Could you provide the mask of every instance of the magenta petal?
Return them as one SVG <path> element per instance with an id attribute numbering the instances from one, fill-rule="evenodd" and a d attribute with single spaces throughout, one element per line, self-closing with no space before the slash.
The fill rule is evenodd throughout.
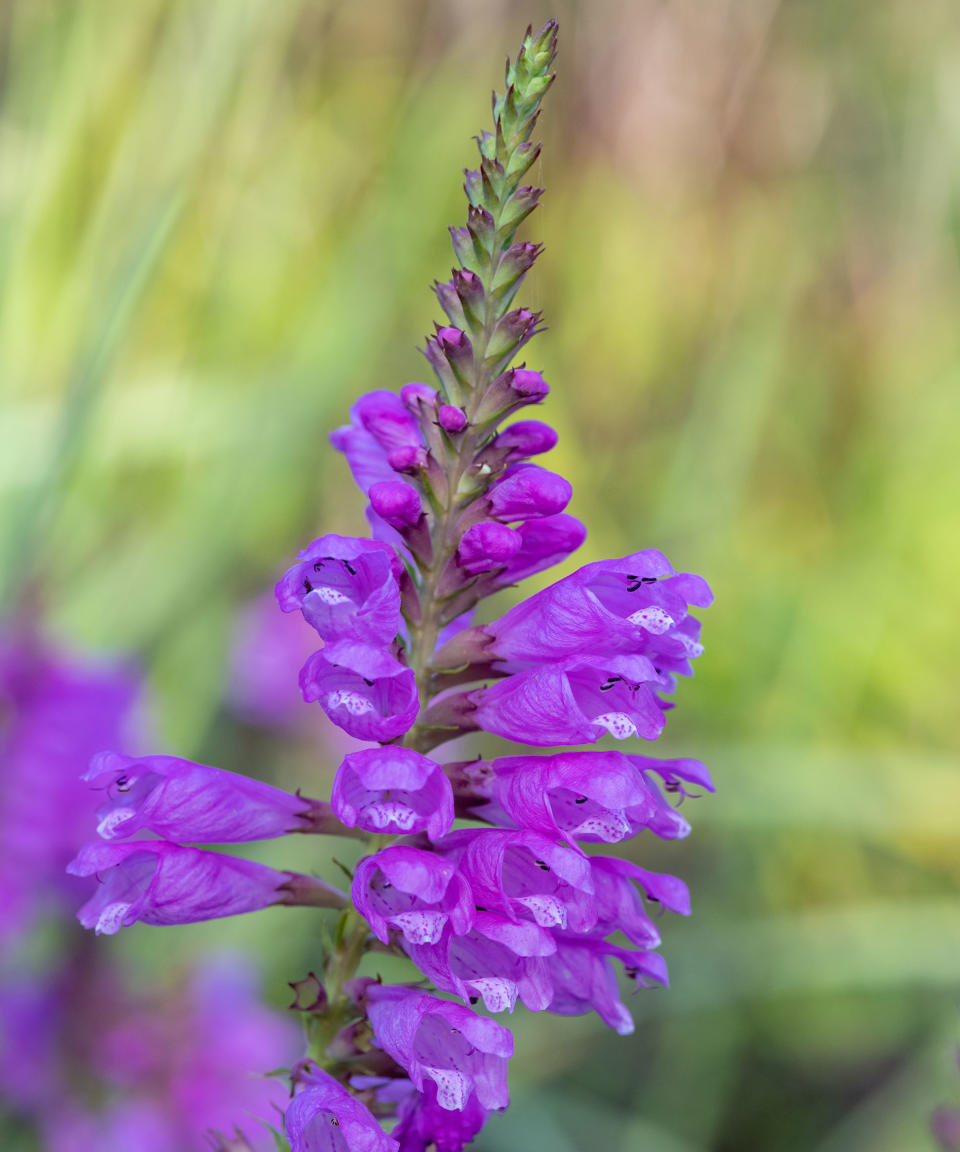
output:
<path id="1" fill-rule="evenodd" d="M 477 706 L 472 718 L 481 728 L 510 740 L 541 746 L 593 743 L 609 734 L 621 740 L 634 735 L 654 740 L 663 729 L 665 717 L 649 681 L 656 683 L 655 672 L 644 657 L 619 657 L 604 660 L 587 658 L 557 662 L 514 674 L 469 697 Z"/>
<path id="2" fill-rule="evenodd" d="M 386 654 L 362 645 L 335 645 L 316 653 L 308 659 L 300 674 L 301 691 L 308 702 L 319 701 L 330 719 L 350 735 L 362 740 L 387 741 L 404 734 L 413 725 L 419 710 L 419 700 L 414 672 Z"/>
<path id="3" fill-rule="evenodd" d="M 317 539 L 299 555 L 298 561 L 277 584 L 276 595 L 282 609 L 287 612 L 301 609 L 305 617 L 327 644 L 347 641 L 379 646 L 388 646 L 401 629 L 400 596 L 397 580 L 400 570 L 395 552 L 386 544 L 372 540 L 329 535 Z"/>
<path id="4" fill-rule="evenodd" d="M 287 876 L 259 863 L 157 840 L 116 843 L 95 843 L 86 845 L 68 867 L 69 873 L 79 876 L 96 875 L 101 884 L 77 915 L 84 927 L 95 929 L 98 934 L 111 934 L 138 921 L 155 925 L 185 924 L 259 910 L 277 902 L 281 897 L 280 888 L 287 880 Z"/>
<path id="5" fill-rule="evenodd" d="M 616 751 L 558 753 L 551 756 L 523 756 L 498 758 L 492 765 L 496 777 L 493 792 L 494 801 L 518 825 L 551 836 L 561 836 L 572 844 L 578 839 L 615 843 L 633 834 L 646 824 L 656 805 L 655 793 L 627 757 Z"/>
<path id="6" fill-rule="evenodd" d="M 285 1115 L 285 1131 L 291 1146 L 291 1152 L 397 1152 L 400 1146 L 396 1140 L 386 1134 L 367 1107 L 324 1071 L 318 1068 L 312 1068 L 303 1088 L 288 1105 Z"/>
<path id="7" fill-rule="evenodd" d="M 508 468 L 503 475 L 489 490 L 488 497 L 494 516 L 504 521 L 526 520 L 553 516 L 563 512 L 572 497 L 572 487 L 564 478 L 537 465 L 519 464 Z"/>
<path id="8" fill-rule="evenodd" d="M 462 1111 L 467 1107 L 473 1092 L 484 1109 L 504 1109 L 509 1101 L 506 1077 L 507 1061 L 513 1052 L 513 1038 L 509 1031 L 491 1019 L 477 1016 L 463 1005 L 437 999 L 421 991 L 401 986 L 371 986 L 367 993 L 368 1014 L 378 1044 L 403 1067 L 420 1091 L 429 1079 L 437 1085 L 437 1103 L 443 1110 Z"/>
<path id="9" fill-rule="evenodd" d="M 389 928 L 396 928 L 411 943 L 437 943 L 448 924 L 455 933 L 468 932 L 474 916 L 474 901 L 469 887 L 452 862 L 429 852 L 404 845 L 394 845 L 360 861 L 355 871 L 352 892 L 355 907 L 367 920 L 376 936 L 385 943 L 389 943 Z"/>
<path id="10" fill-rule="evenodd" d="M 302 824 L 299 817 L 310 809 L 305 800 L 248 777 L 170 756 L 131 757 L 107 751 L 93 758 L 84 779 L 94 788 L 104 791 L 108 798 L 98 811 L 98 833 L 106 840 L 122 839 L 144 829 L 175 842 L 238 842 L 272 838 L 296 831 Z"/>
<path id="11" fill-rule="evenodd" d="M 521 538 L 520 547 L 499 578 L 500 583 L 515 583 L 561 562 L 580 547 L 586 538 L 586 528 L 578 519 L 564 512 L 553 516 L 523 522 L 516 528 Z"/>
<path id="12" fill-rule="evenodd" d="M 400 1152 L 461 1152 L 480 1132 L 489 1114 L 473 1094 L 461 1111 L 451 1111 L 441 1107 L 437 1101 L 437 1089 L 434 1081 L 426 1081 L 423 1092 L 412 1092 L 401 1105 L 398 1114 L 399 1120 L 392 1133 L 400 1143 Z"/>
<path id="13" fill-rule="evenodd" d="M 331 798 L 335 814 L 349 827 L 358 826 L 370 832 L 411 834 L 425 832 L 433 840 L 448 832 L 454 820 L 453 794 L 449 780 L 440 765 L 410 749 L 388 746 L 349 754 L 338 769 Z"/>

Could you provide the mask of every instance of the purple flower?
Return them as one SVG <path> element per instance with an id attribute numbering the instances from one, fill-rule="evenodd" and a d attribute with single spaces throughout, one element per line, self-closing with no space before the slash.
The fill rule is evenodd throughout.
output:
<path id="1" fill-rule="evenodd" d="M 608 734 L 621 740 L 633 736 L 654 740 L 664 728 L 663 710 L 651 684 L 661 688 L 668 686 L 644 656 L 618 656 L 607 658 L 585 657 L 550 663 L 512 675 L 467 697 L 476 706 L 472 718 L 478 727 L 509 740 L 541 746 L 572 745 L 597 741 Z"/>
<path id="2" fill-rule="evenodd" d="M 517 582 L 563 561 L 583 544 L 586 537 L 586 529 L 580 521 L 564 512 L 553 516 L 522 522 L 516 529 L 521 539 L 520 547 L 500 577 L 500 582 L 505 584 Z"/>
<path id="3" fill-rule="evenodd" d="M 467 418 L 462 409 L 448 404 L 442 404 L 438 410 L 438 420 L 442 428 L 452 435 L 462 432 L 467 424 Z"/>
<path id="4" fill-rule="evenodd" d="M 465 829 L 451 833 L 436 848 L 455 862 L 472 889 L 478 907 L 498 912 L 512 919 L 533 919 L 540 927 L 570 929 L 577 932 L 589 930 L 597 922 L 589 860 L 576 850 L 534 831 L 502 829 Z"/>
<path id="5" fill-rule="evenodd" d="M 659 795 L 627 757 L 616 751 L 562 753 L 551 756 L 523 756 L 499 758 L 491 764 L 495 775 L 492 793 L 494 802 L 510 820 L 519 826 L 553 838 L 561 837 L 574 846 L 577 840 L 619 842 L 645 826 L 656 811 Z M 491 814 L 482 808 L 477 814 L 489 819 Z"/>
<path id="6" fill-rule="evenodd" d="M 361 860 L 356 869 L 352 889 L 353 903 L 381 941 L 389 944 L 389 928 L 396 928 L 410 943 L 437 943 L 447 924 L 456 935 L 468 932 L 474 917 L 474 901 L 470 887 L 451 862 L 433 853 L 402 845 L 396 845 Z"/>
<path id="7" fill-rule="evenodd" d="M 502 455 L 506 463 L 514 463 L 532 456 L 543 454 L 553 449 L 557 442 L 557 435 L 554 429 L 541 421 L 527 420 L 516 422 L 498 433 L 488 451 L 492 455 Z"/>
<path id="8" fill-rule="evenodd" d="M 399 480 L 380 481 L 370 487 L 369 496 L 372 509 L 386 524 L 398 531 L 413 527 L 419 522 L 423 514 L 422 502 L 418 493 L 411 485 Z"/>
<path id="9" fill-rule="evenodd" d="M 457 554 L 460 565 L 472 576 L 492 569 L 502 568 L 509 564 L 522 546 L 523 539 L 519 531 L 496 521 L 481 521 L 468 528 L 461 539 Z"/>
<path id="10" fill-rule="evenodd" d="M 107 751 L 94 757 L 83 779 L 96 789 L 107 792 L 107 801 L 98 809 L 98 833 L 106 840 L 119 840 L 145 829 L 174 842 L 237 842 L 273 838 L 308 827 L 311 802 L 251 778 L 170 756 L 150 756 L 137 758 Z"/>
<path id="11" fill-rule="evenodd" d="M 347 827 L 358 826 L 370 832 L 410 834 L 424 832 L 432 839 L 437 839 L 449 831 L 454 819 L 452 787 L 440 765 L 410 749 L 389 746 L 355 752 L 345 757 L 336 775 L 330 801 L 336 814 Z"/>
<path id="12" fill-rule="evenodd" d="M 684 787 L 684 781 L 713 792 L 714 788 L 707 769 L 698 761 L 689 759 L 659 760 L 637 755 L 628 755 L 629 761 L 640 771 L 651 790 L 654 808 L 647 820 L 647 827 L 663 839 L 683 839 L 690 833 L 690 824 L 664 797 L 656 777 L 661 778 L 665 792 L 683 797 L 691 795 Z"/>
<path id="13" fill-rule="evenodd" d="M 620 931 L 633 943 L 643 948 L 655 948 L 660 942 L 660 934 L 647 912 L 644 902 L 638 891 L 638 883 L 649 900 L 669 910 L 685 915 L 690 913 L 689 893 L 683 882 L 673 876 L 648 872 L 629 861 L 613 857 L 592 857 L 591 862 L 598 912 L 596 934 L 602 936 Z"/>
<path id="14" fill-rule="evenodd" d="M 98 876 L 99 886 L 91 899 L 81 909 L 77 916 L 85 928 L 94 928 L 98 934 L 110 934 L 137 922 L 158 925 L 191 923 L 258 910 L 285 900 L 284 888 L 291 876 L 258 863 L 154 839 L 120 843 L 93 843 L 85 846 L 67 868 L 73 876 Z"/>
<path id="15" fill-rule="evenodd" d="M 285 612 L 302 610 L 304 616 L 328 645 L 343 641 L 379 646 L 391 644 L 402 625 L 399 590 L 396 579 L 398 562 L 392 549 L 378 541 L 330 535 L 319 538 L 300 554 L 297 564 L 293 565 L 277 584 L 276 593 L 279 604 Z"/>
<path id="16" fill-rule="evenodd" d="M 477 410 L 476 421 L 480 423 L 502 419 L 512 412 L 523 406 L 539 403 L 549 394 L 549 387 L 539 372 L 517 367 L 504 372 L 487 391 Z"/>
<path id="17" fill-rule="evenodd" d="M 653 549 L 617 560 L 592 563 L 523 601 L 485 629 L 493 638 L 491 653 L 515 666 L 522 667 L 588 654 L 610 656 L 618 653 L 647 655 L 659 667 L 690 674 L 689 660 L 703 652 L 689 626 L 684 628 L 690 604 L 706 608 L 713 598 L 703 579 L 688 574 L 676 575 L 662 554 Z"/>
<path id="18" fill-rule="evenodd" d="M 365 741 L 389 741 L 407 732 L 419 713 L 419 699 L 414 672 L 386 653 L 366 645 L 342 643 L 330 646 L 310 657 L 300 672 L 301 691 L 306 702 L 319 701 L 329 718 L 351 736 Z"/>
<path id="19" fill-rule="evenodd" d="M 411 1092 L 400 1105 L 398 1122 L 391 1135 L 399 1142 L 400 1152 L 427 1152 L 430 1148 L 438 1152 L 459 1152 L 478 1135 L 487 1119 L 488 1113 L 480 1104 L 475 1094 L 470 1096 L 462 1110 L 452 1111 L 440 1106 L 437 1097 L 437 1087 L 434 1081 L 426 1080 L 423 1092 Z"/>
<path id="20" fill-rule="evenodd" d="M 400 397 L 385 389 L 363 395 L 354 405 L 350 412 L 351 424 L 336 431 L 330 437 L 333 446 L 344 454 L 357 485 L 366 493 L 375 482 L 397 479 L 395 465 L 406 466 L 410 459 L 423 452 L 422 436 L 416 419 Z"/>
<path id="21" fill-rule="evenodd" d="M 562 513 L 572 497 L 572 487 L 564 478 L 534 464 L 517 464 L 509 467 L 500 479 L 491 486 L 487 497 L 492 514 L 502 521 L 511 521 L 550 517 Z"/>
<path id="22" fill-rule="evenodd" d="M 631 1034 L 634 1028 L 632 1016 L 620 1000 L 616 976 L 610 958 L 618 959 L 623 965 L 625 973 L 639 985 L 645 984 L 647 978 L 667 985 L 666 966 L 658 953 L 626 950 L 593 937 L 559 936 L 557 940 L 557 952 L 546 960 L 553 984 L 554 997 L 549 1010 L 558 1015 L 581 1015 L 594 1010 L 605 1023 L 622 1035 Z"/>
<path id="23" fill-rule="evenodd" d="M 404 948 L 421 971 L 439 988 L 451 992 L 472 1003 L 481 998 L 488 1012 L 512 1011 L 518 998 L 531 1011 L 541 1011 L 548 1007 L 552 998 L 552 985 L 543 958 L 556 952 L 556 943 L 548 930 L 530 921 L 516 921 L 488 911 L 478 911 L 468 932 L 459 935 L 447 927 L 437 942 L 409 943 Z"/>
<path id="24" fill-rule="evenodd" d="M 386 1134 L 367 1107 L 322 1069 L 314 1068 L 302 1079 L 305 1086 L 288 1105 L 285 1115 L 285 1130 L 293 1152 L 396 1152 L 401 1147 L 396 1140 Z"/>
<path id="25" fill-rule="evenodd" d="M 371 986 L 366 993 L 367 1009 L 378 1045 L 403 1067 L 418 1090 L 423 1091 L 426 1083 L 432 1081 L 436 1085 L 437 1105 L 444 1110 L 461 1111 L 467 1109 L 474 1095 L 482 1108 L 489 1110 L 505 1108 L 509 1101 L 507 1085 L 507 1061 L 513 1053 L 513 1038 L 509 1031 L 489 1018 L 479 1017 L 462 1005 L 437 999 L 423 992 L 403 986 Z"/>
<path id="26" fill-rule="evenodd" d="M 686 791 L 684 782 L 694 785 L 712 793 L 715 788 L 708 770 L 700 761 L 688 758 L 674 759 L 657 759 L 632 754 L 627 757 L 637 769 L 643 772 L 650 783 L 650 772 L 660 776 L 664 783 L 665 790 L 670 793 L 677 793 L 684 797 L 694 795 Z"/>
<path id="27" fill-rule="evenodd" d="M 49 648 L 28 626 L 20 633 L 0 633 L 0 711 L 4 712 L 3 739 L 0 748 L 0 835 L 4 847 L 0 859 L 0 948 L 25 935 L 41 915 L 61 915 L 76 904 L 86 886 L 68 878 L 63 870 L 93 827 L 96 799 L 79 780 L 92 755 L 106 747 L 126 746 L 132 734 L 132 717 L 142 685 L 131 667 L 94 664 Z"/>

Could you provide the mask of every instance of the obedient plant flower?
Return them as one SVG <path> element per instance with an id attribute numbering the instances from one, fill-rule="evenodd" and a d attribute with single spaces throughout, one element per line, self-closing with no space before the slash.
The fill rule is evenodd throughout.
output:
<path id="1" fill-rule="evenodd" d="M 541 327 L 540 315 L 516 302 L 525 277 L 542 250 L 517 232 L 541 200 L 542 190 L 524 182 L 540 154 L 531 136 L 551 80 L 558 28 L 553 20 L 537 33 L 529 31 L 494 103 L 494 130 L 480 134 L 478 169 L 466 172 L 467 223 L 450 231 L 458 267 L 434 291 L 445 315 L 423 347 L 437 387 L 418 382 L 361 396 L 332 439 L 366 498 L 372 539 L 323 535 L 305 549 L 276 586 L 281 609 L 302 614 L 320 640 L 300 672 L 301 692 L 349 736 L 379 746 L 348 754 L 338 769 L 329 806 L 168 758 L 99 762 L 89 777 L 109 789 L 100 834 L 113 838 L 142 827 L 166 840 L 112 843 L 82 850 L 74 869 L 99 874 L 101 887 L 80 917 L 105 932 L 131 922 L 178 923 L 282 903 L 338 906 L 345 898 L 319 881 L 182 845 L 184 840 L 229 842 L 308 831 L 368 836 L 320 973 L 295 982 L 295 1007 L 304 1014 L 309 1049 L 294 1071 L 285 1131 L 293 1149 L 338 1152 L 459 1152 L 480 1130 L 489 1111 L 506 1107 L 510 1031 L 480 1012 L 596 1013 L 619 1033 L 633 1028 L 618 987 L 618 968 L 637 988 L 668 981 L 651 906 L 687 915 L 690 899 L 683 882 L 602 851 L 643 834 L 678 840 L 690 830 L 674 803 L 713 786 L 702 764 L 643 756 L 636 741 L 657 739 L 674 704 L 669 698 L 702 651 L 695 609 L 708 607 L 712 594 L 701 577 L 678 571 L 654 548 L 587 564 L 483 624 L 476 610 L 484 599 L 569 558 L 584 543 L 586 528 L 565 511 L 573 495 L 568 480 L 539 461 L 558 442 L 554 430 L 526 412 L 550 394 L 545 378 L 519 358 Z M 408 984 L 389 986 L 357 972 L 366 952 L 404 955 L 448 1000 Z M 443 765 L 438 749 L 468 734 L 476 744 L 485 734 L 517 742 L 515 754 Z M 582 749 L 613 736 L 622 750 Z M 454 814 L 473 825 L 451 830 Z"/>
<path id="2" fill-rule="evenodd" d="M 107 751 L 94 756 L 83 778 L 95 789 L 104 791 L 106 799 L 98 811 L 98 833 L 106 840 L 124 839 L 143 829 L 179 844 L 252 841 L 276 837 L 295 832 L 340 830 L 330 805 L 289 794 L 272 786 L 235 773 L 200 765 L 172 756 L 131 757 Z"/>
<path id="3" fill-rule="evenodd" d="M 392 746 L 350 753 L 343 761 L 337 773 L 332 792 L 332 809 L 345 826 L 377 833 L 412 833 L 425 832 L 430 839 L 437 839 L 449 831 L 454 819 L 454 804 L 451 784 L 440 765 L 410 749 Z"/>
<path id="4" fill-rule="evenodd" d="M 398 1122 L 392 1134 L 399 1142 L 404 1152 L 426 1152 L 429 1148 L 439 1152 L 458 1152 L 473 1140 L 485 1123 L 488 1114 L 473 1094 L 461 1110 L 449 1110 L 438 1103 L 437 1090 L 432 1081 L 427 1081 L 422 1092 L 411 1091 L 401 1100 L 398 1110 Z"/>
<path id="5" fill-rule="evenodd" d="M 367 1108 L 329 1075 L 320 1069 L 314 1069 L 304 1080 L 304 1087 L 286 1109 L 286 1132 L 293 1152 L 340 1152 L 344 1149 L 359 1152 L 397 1152 L 399 1144 L 387 1135 Z"/>
<path id="6" fill-rule="evenodd" d="M 458 936 L 470 930 L 475 914 L 473 893 L 466 879 L 453 864 L 434 853 L 403 845 L 396 845 L 362 860 L 356 870 L 353 886 L 353 904 L 365 918 L 374 934 L 385 943 L 389 943 L 389 927 L 397 928 L 410 943 L 437 943 L 448 923 Z"/>
<path id="7" fill-rule="evenodd" d="M 417 1089 L 422 1091 L 427 1080 L 435 1083 L 438 1103 L 445 1110 L 463 1111 L 474 1094 L 482 1107 L 489 1110 L 505 1108 L 508 1102 L 506 1064 L 513 1051 L 513 1038 L 506 1028 L 455 1003 L 440 1000 L 418 990 L 401 986 L 383 987 L 374 985 L 366 991 L 367 1012 L 378 1044 L 404 1069 Z"/>
<path id="8" fill-rule="evenodd" d="M 82 924 L 100 934 L 112 934 L 136 922 L 159 925 L 184 924 L 251 912 L 279 903 L 337 907 L 346 902 L 343 894 L 316 878 L 280 872 L 256 862 L 156 840 L 145 840 L 121 843 L 86 845 L 67 869 L 73 876 L 96 876 L 100 885 L 78 914 Z"/>

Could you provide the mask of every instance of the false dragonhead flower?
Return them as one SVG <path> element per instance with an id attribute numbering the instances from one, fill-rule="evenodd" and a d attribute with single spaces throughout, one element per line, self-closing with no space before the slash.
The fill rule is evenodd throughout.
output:
<path id="1" fill-rule="evenodd" d="M 347 754 L 337 770 L 330 806 L 258 787 L 248 793 L 214 774 L 205 800 L 188 768 L 167 773 L 164 784 L 137 774 L 132 798 L 113 796 L 103 816 L 107 833 L 141 826 L 175 840 L 185 828 L 230 834 L 225 806 L 235 791 L 236 839 L 290 832 L 370 834 L 320 975 L 294 984 L 311 1043 L 306 1061 L 296 1068 L 285 1126 L 295 1152 L 458 1152 L 478 1133 L 489 1111 L 505 1108 L 512 1034 L 473 1006 L 498 1014 L 516 1006 L 566 1015 L 594 1012 L 621 1034 L 634 1026 L 619 993 L 617 967 L 638 987 L 668 981 L 650 905 L 689 914 L 689 896 L 683 883 L 626 859 L 587 854 L 585 845 L 623 844 L 642 833 L 679 840 L 690 828 L 671 802 L 713 787 L 702 765 L 580 746 L 658 738 L 673 704 L 668 698 L 702 652 L 695 609 L 708 607 L 712 595 L 701 577 L 678 571 L 654 548 L 585 565 L 484 624 L 476 611 L 484 599 L 565 560 L 583 544 L 587 530 L 566 510 L 574 494 L 568 479 L 539 461 L 558 441 L 552 427 L 528 415 L 551 391 L 541 373 L 518 358 L 542 328 L 541 316 L 515 300 L 542 248 L 517 234 L 543 193 L 524 181 L 540 155 L 532 137 L 557 49 L 554 21 L 527 33 L 493 106 L 494 128 L 478 137 L 479 166 L 466 172 L 467 220 L 450 232 L 458 267 L 433 287 L 444 315 L 422 348 L 437 381 L 362 395 L 332 439 L 366 498 L 372 540 L 326 535 L 309 544 L 276 586 L 281 609 L 303 614 L 322 642 L 299 673 L 302 696 L 350 736 L 378 746 Z M 347 898 L 313 879 L 166 842 L 133 841 L 84 850 L 76 867 L 100 873 L 101 890 L 80 915 L 107 932 L 136 919 L 167 924 L 291 902 L 335 907 Z M 361 957 L 373 949 L 406 955 L 448 1000 L 407 984 L 389 986 L 356 974 Z M 525 746 L 511 755 L 444 765 L 435 750 L 458 738 L 486 733 Z M 397 1123 L 388 1136 L 377 1121 L 393 1115 Z M 473 825 L 452 829 L 455 816 Z"/>

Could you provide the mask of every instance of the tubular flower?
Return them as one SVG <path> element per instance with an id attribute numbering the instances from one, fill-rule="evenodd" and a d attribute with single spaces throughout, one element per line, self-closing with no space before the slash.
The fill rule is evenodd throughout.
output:
<path id="1" fill-rule="evenodd" d="M 107 798 L 98 812 L 98 833 L 106 840 L 124 839 L 144 829 L 177 843 L 250 841 L 276 837 L 308 828 L 321 813 L 321 805 L 241 775 L 168 756 L 131 757 L 115 753 L 96 754 L 83 778 L 95 789 L 105 791 Z"/>
<path id="2" fill-rule="evenodd" d="M 288 832 L 368 833 L 369 839 L 320 973 L 293 984 L 309 1037 L 308 1055 L 295 1069 L 285 1128 L 295 1151 L 376 1152 L 458 1152 L 480 1131 L 488 1112 L 506 1107 L 510 1031 L 475 1011 L 595 1012 L 618 1033 L 633 1029 L 618 989 L 617 966 L 639 987 L 668 981 L 650 904 L 686 915 L 690 899 L 682 882 L 612 856 L 587 854 L 586 846 L 622 845 L 642 832 L 677 840 L 691 830 L 674 803 L 713 786 L 702 764 L 639 756 L 632 741 L 657 739 L 674 704 L 666 699 L 702 652 L 695 609 L 708 607 L 712 594 L 701 577 L 679 572 L 654 548 L 587 565 L 523 600 L 491 623 L 475 624 L 482 600 L 565 560 L 585 542 L 585 526 L 565 511 L 573 494 L 567 479 L 537 462 L 558 440 L 553 428 L 525 412 L 550 394 L 545 378 L 517 358 L 541 328 L 541 317 L 515 300 L 541 249 L 516 235 L 543 193 L 524 181 L 540 154 L 531 136 L 552 77 L 558 27 L 554 21 L 527 33 L 494 104 L 494 128 L 479 137 L 479 167 L 466 173 L 467 221 L 450 232 L 458 267 L 433 289 L 444 315 L 422 349 L 437 381 L 362 395 L 332 439 L 365 496 L 373 539 L 322 536 L 307 547 L 276 585 L 281 609 L 302 614 L 323 642 L 301 668 L 300 691 L 351 737 L 379 745 L 346 755 L 337 772 L 329 807 L 258 785 L 247 792 L 227 776 L 193 766 L 149 773 L 164 757 L 90 771 L 113 791 L 101 817 L 101 835 L 118 836 L 141 826 L 174 841 L 200 829 L 225 842 Z M 290 902 L 332 907 L 345 897 L 317 881 L 166 842 L 134 841 L 85 849 L 73 867 L 100 874 L 101 889 L 80 915 L 106 932 L 134 920 L 168 924 Z M 404 954 L 448 1000 L 408 985 L 386 986 L 356 973 L 365 951 Z M 523 746 L 512 756 L 443 765 L 436 749 L 467 734 L 499 736 Z M 581 749 L 610 737 L 623 742 L 623 751 Z M 451 830 L 455 816 L 474 825 Z"/>
<path id="3" fill-rule="evenodd" d="M 112 934 L 136 921 L 158 925 L 190 923 L 255 911 L 277 903 L 309 903 L 332 908 L 343 902 L 343 895 L 316 879 L 280 872 L 255 862 L 160 841 L 143 840 L 123 843 L 86 845 L 67 869 L 76 876 L 98 876 L 99 888 L 78 914 L 82 924 L 100 934 Z"/>
<path id="4" fill-rule="evenodd" d="M 337 772 L 332 793 L 332 807 L 337 816 L 348 827 L 360 827 L 370 832 L 425 833 L 432 839 L 437 839 L 449 831 L 454 819 L 453 788 L 440 765 L 410 749 L 392 746 L 359 751 L 346 756 Z"/>

